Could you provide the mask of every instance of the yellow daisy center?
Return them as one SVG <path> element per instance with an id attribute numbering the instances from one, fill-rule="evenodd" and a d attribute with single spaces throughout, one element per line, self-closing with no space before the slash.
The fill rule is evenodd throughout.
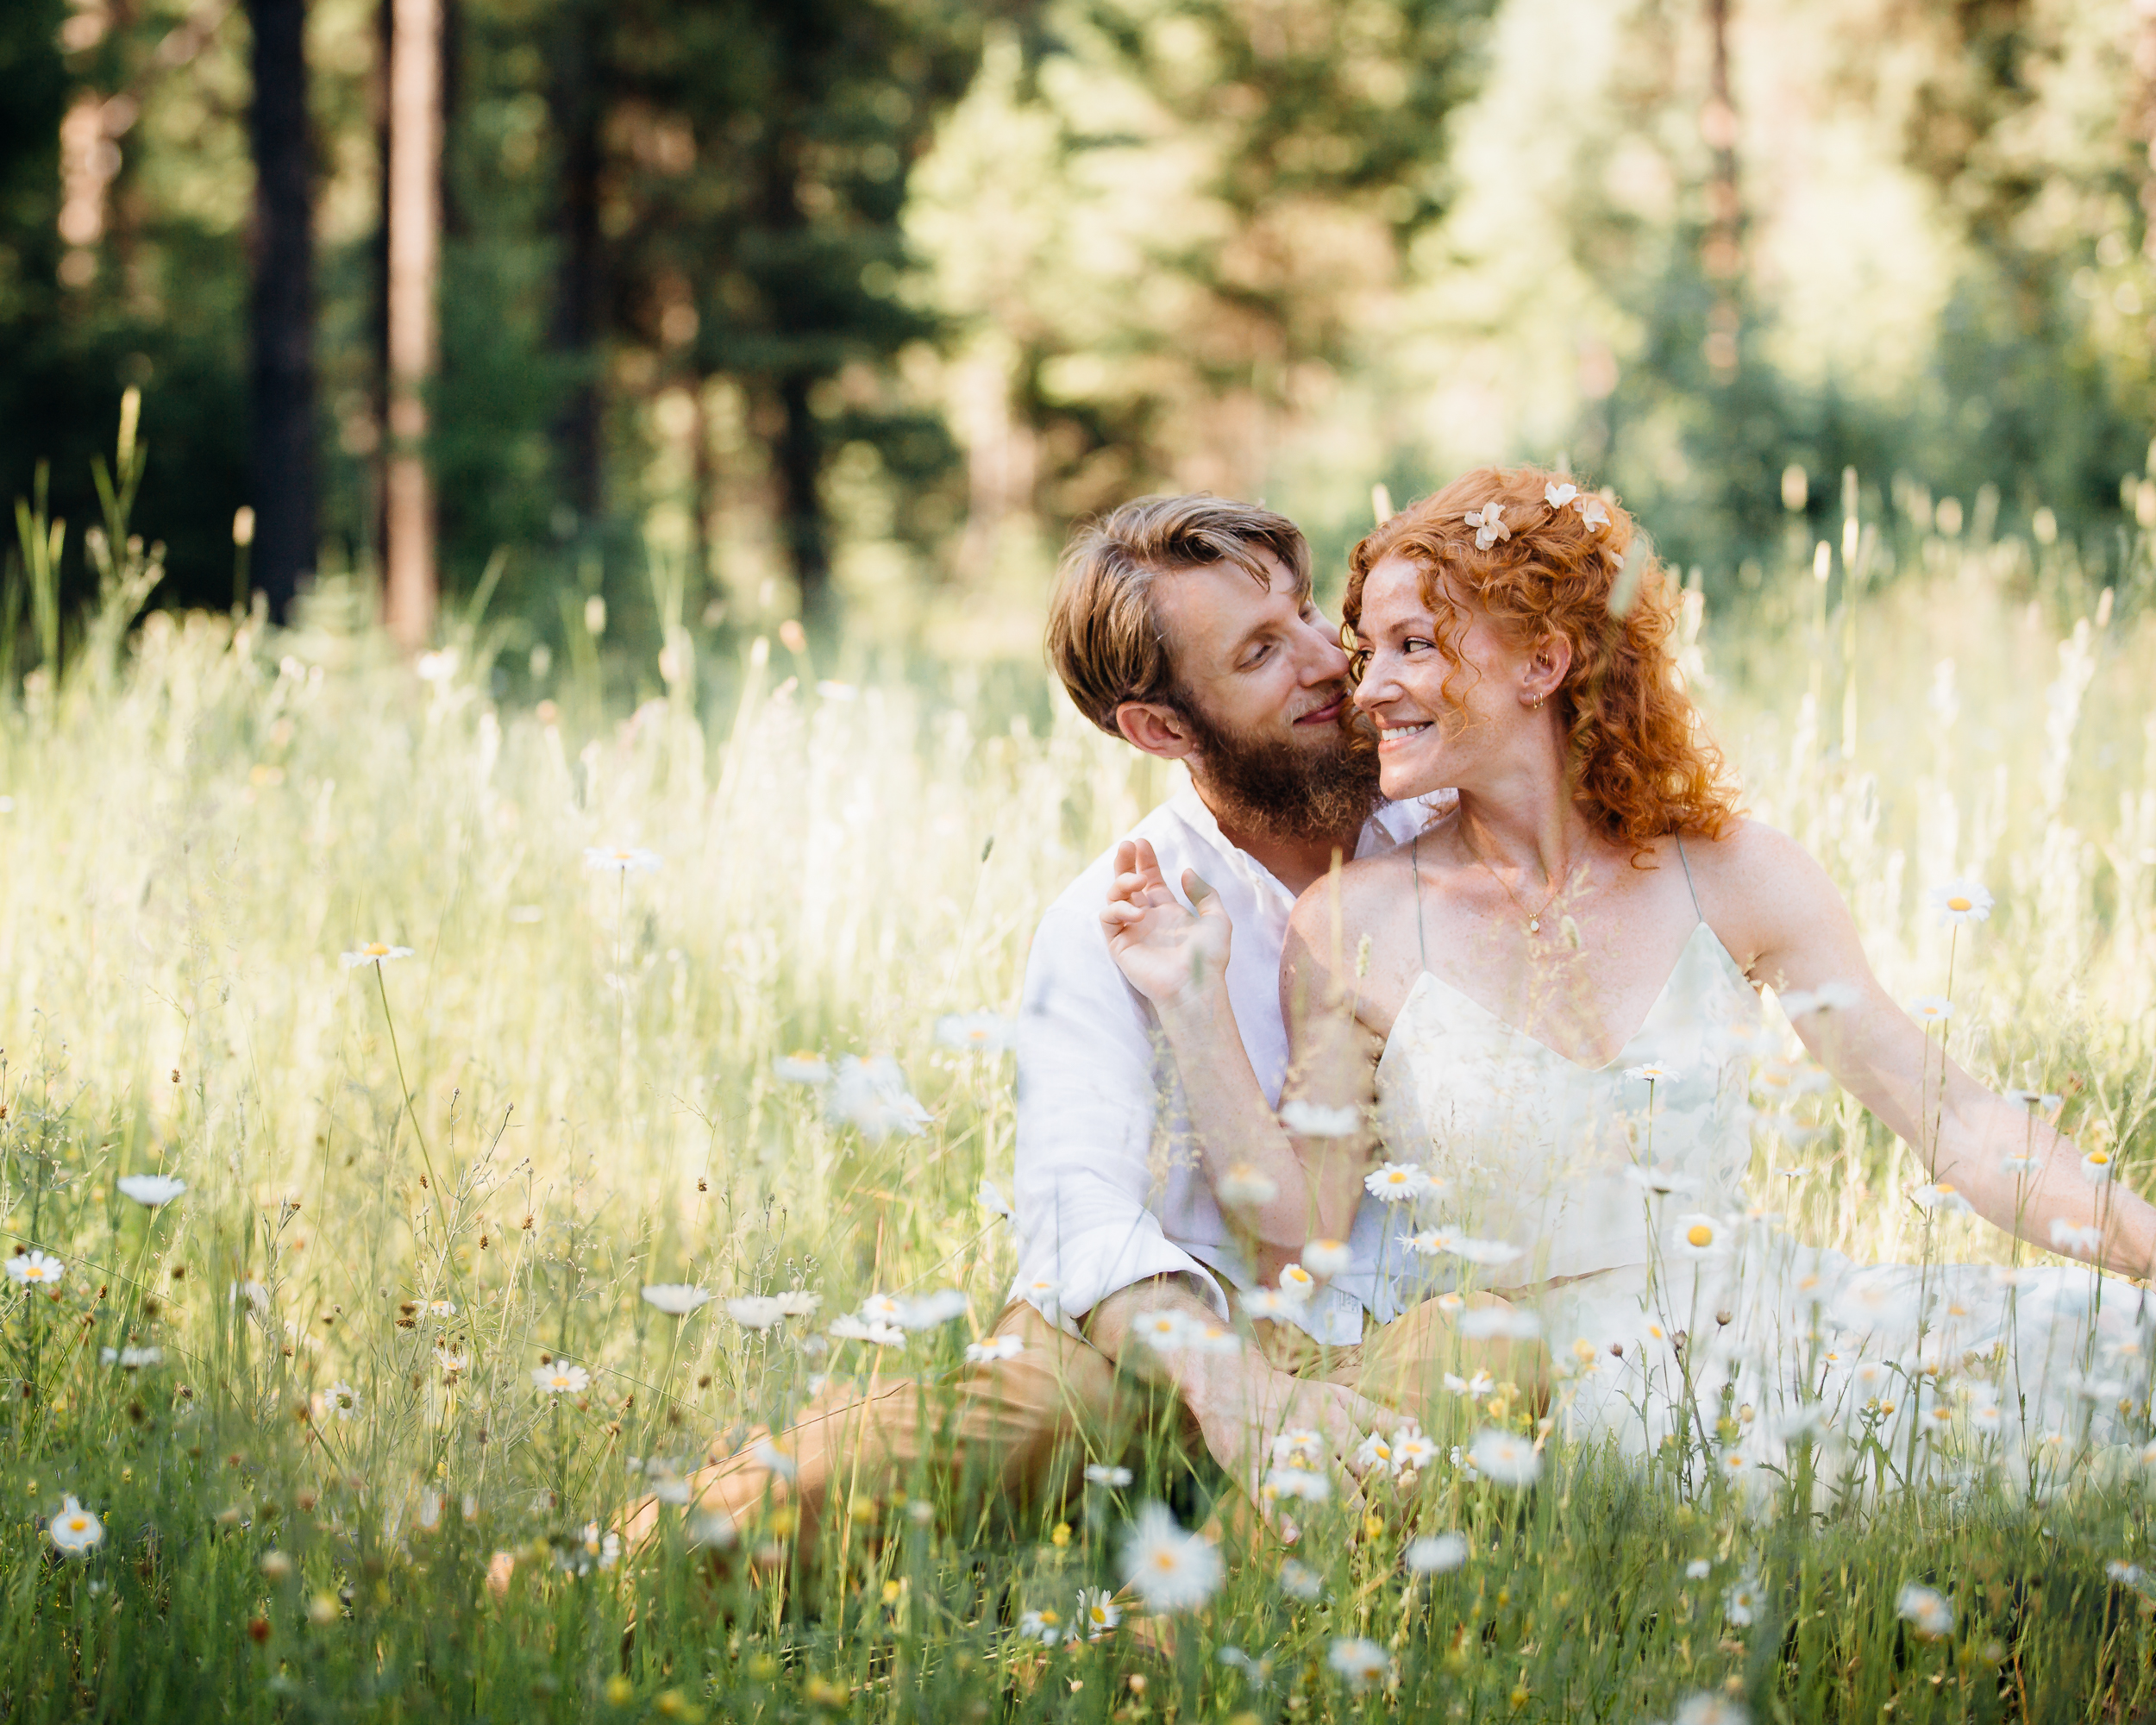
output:
<path id="1" fill-rule="evenodd" d="M 1947 899 L 1946 902 L 1948 909 L 1959 913 L 1967 912 L 1973 907 L 1973 900 L 1965 896 L 1955 895 Z"/>
<path id="2" fill-rule="evenodd" d="M 1695 1224 L 1687 1231 L 1686 1238 L 1689 1244 L 1696 1248 L 1704 1248 L 1712 1243 L 1714 1237 L 1713 1228 L 1704 1224 Z"/>
<path id="3" fill-rule="evenodd" d="M 2109 1158 L 2108 1153 L 2101 1150 L 2096 1150 L 2090 1152 L 2086 1159 L 2090 1163 L 2098 1165 L 2108 1165 Z"/>
<path id="4" fill-rule="evenodd" d="M 87 1518 L 79 1515 L 68 1517 L 65 1525 L 69 1532 L 78 1533 L 85 1531 L 88 1526 Z"/>
<path id="5" fill-rule="evenodd" d="M 385 955 L 389 949 L 385 944 L 379 942 L 370 942 L 364 950 L 366 955 L 371 957 L 379 957 Z"/>
<path id="6" fill-rule="evenodd" d="M 1942 1195 L 1952 1195 L 1956 1189 L 1951 1182 L 1940 1182 L 1937 1185 L 1936 1190 Z"/>
<path id="7" fill-rule="evenodd" d="M 1042 1609 L 1038 1615 L 1043 1623 L 1051 1625 L 1058 1623 L 1060 1620 L 1058 1614 L 1052 1609 Z"/>
<path id="8" fill-rule="evenodd" d="M 1162 1550 L 1155 1554 L 1152 1564 L 1156 1569 L 1164 1571 L 1171 1571 L 1176 1567 L 1176 1560 L 1174 1553 L 1166 1550 Z"/>

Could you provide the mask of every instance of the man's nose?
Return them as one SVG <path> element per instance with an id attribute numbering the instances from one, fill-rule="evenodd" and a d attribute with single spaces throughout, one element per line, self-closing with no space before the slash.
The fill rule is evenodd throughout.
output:
<path id="1" fill-rule="evenodd" d="M 1311 684 L 1337 681 L 1346 677 L 1350 661 L 1336 637 L 1319 628 L 1311 627 L 1307 630 L 1313 649 L 1307 656 L 1303 681 Z"/>

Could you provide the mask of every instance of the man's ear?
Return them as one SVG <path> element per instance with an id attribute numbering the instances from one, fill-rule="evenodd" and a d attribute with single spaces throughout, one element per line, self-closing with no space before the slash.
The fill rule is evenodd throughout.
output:
<path id="1" fill-rule="evenodd" d="M 1166 704 L 1131 700 L 1119 703 L 1113 714 L 1119 731 L 1132 746 L 1147 754 L 1166 760 L 1183 760 L 1196 752 L 1196 745 L 1186 720 L 1176 709 Z"/>

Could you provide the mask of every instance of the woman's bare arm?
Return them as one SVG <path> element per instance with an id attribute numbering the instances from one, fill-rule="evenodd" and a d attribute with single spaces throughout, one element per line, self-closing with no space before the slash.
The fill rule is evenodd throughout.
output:
<path id="1" fill-rule="evenodd" d="M 2115 1182 L 2093 1186 L 2082 1176 L 2080 1151 L 2023 1107 L 1995 1095 L 1951 1059 L 1881 987 L 1865 957 L 1847 906 L 1821 867 L 1792 839 L 1754 823 L 1729 844 L 1726 866 L 1715 869 L 1714 886 L 1729 894 L 1730 920 L 1745 929 L 1754 954 L 1753 975 L 1783 994 L 1846 993 L 1846 1004 L 1814 1006 L 1794 1017 L 1798 1035 L 1840 1082 L 1919 1152 L 1935 1182 L 1951 1186 L 1986 1220 L 2027 1240 L 2134 1276 L 2147 1276 L 2156 1263 L 2156 1208 Z M 2053 1225 L 2101 1231 L 2101 1249 L 2053 1242 Z M 2034 1166 L 2023 1170 L 2008 1161 L 2034 1155 Z"/>

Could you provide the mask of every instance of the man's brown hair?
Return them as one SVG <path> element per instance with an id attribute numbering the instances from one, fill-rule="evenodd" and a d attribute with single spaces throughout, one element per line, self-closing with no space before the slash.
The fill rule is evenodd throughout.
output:
<path id="1" fill-rule="evenodd" d="M 1311 554 L 1303 533 L 1289 518 L 1261 507 L 1200 493 L 1135 499 L 1076 530 L 1063 554 L 1050 607 L 1046 645 L 1051 663 L 1079 709 L 1106 732 L 1119 736 L 1115 711 L 1125 701 L 1175 703 L 1175 674 L 1152 599 L 1152 586 L 1160 576 L 1225 561 L 1244 569 L 1261 587 L 1270 588 L 1271 574 L 1258 554 L 1269 551 L 1306 594 L 1311 586 Z"/>

